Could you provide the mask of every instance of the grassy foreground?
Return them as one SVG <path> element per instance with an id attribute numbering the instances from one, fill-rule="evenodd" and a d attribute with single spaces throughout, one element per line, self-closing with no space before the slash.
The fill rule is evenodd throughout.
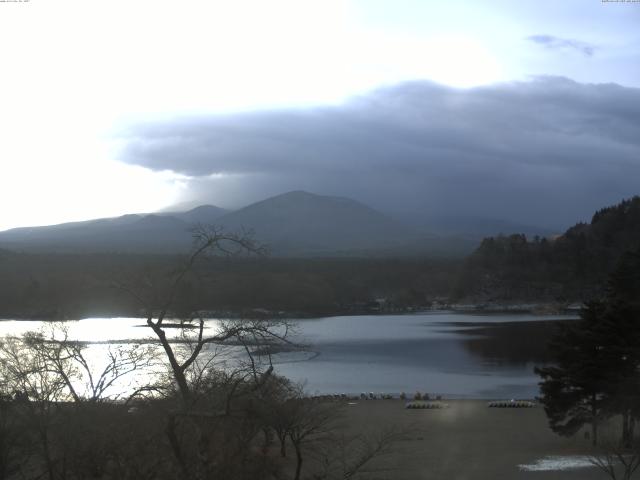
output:
<path id="1" fill-rule="evenodd" d="M 543 408 L 488 408 L 485 400 L 450 400 L 448 409 L 416 410 L 407 410 L 401 400 L 370 400 L 353 402 L 346 408 L 344 420 L 347 428 L 360 433 L 388 427 L 407 428 L 411 430 L 404 440 L 397 443 L 390 454 L 377 460 L 375 466 L 390 470 L 377 472 L 371 478 L 459 480 L 467 479 L 480 480 L 522 479 L 559 480 L 581 479 L 585 480 L 605 478 L 601 472 L 592 467 L 563 471 L 523 471 L 517 467 L 521 464 L 531 464 L 546 456 L 584 455 L 591 453 L 590 442 L 581 435 L 568 439 L 557 436 L 548 427 Z"/>

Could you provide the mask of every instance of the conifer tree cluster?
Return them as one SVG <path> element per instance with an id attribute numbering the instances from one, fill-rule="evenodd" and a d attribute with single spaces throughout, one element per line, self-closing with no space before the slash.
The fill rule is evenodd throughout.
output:
<path id="1" fill-rule="evenodd" d="M 603 297 L 589 302 L 582 311 L 580 320 L 563 325 L 551 344 L 556 356 L 555 365 L 535 369 L 542 379 L 541 385 L 542 401 L 552 429 L 560 435 L 572 436 L 586 424 L 591 424 L 593 443 L 597 442 L 598 424 L 608 418 L 619 416 L 622 420 L 622 443 L 628 446 L 633 440 L 635 423 L 640 417 L 640 249 L 625 254 L 609 278 L 608 287 Z"/>

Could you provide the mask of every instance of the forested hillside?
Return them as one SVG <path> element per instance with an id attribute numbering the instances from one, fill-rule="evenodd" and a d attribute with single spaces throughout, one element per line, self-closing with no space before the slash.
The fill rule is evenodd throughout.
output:
<path id="1" fill-rule="evenodd" d="M 385 299 L 385 308 L 400 309 L 428 304 L 432 299 L 448 296 L 456 280 L 460 262 L 452 260 L 423 259 L 321 259 L 243 258 L 218 258 L 200 262 L 190 278 L 184 281 L 180 297 L 187 308 L 249 314 L 255 309 L 306 315 L 340 313 L 358 313 L 377 308 L 371 303 L 377 299 Z M 118 283 L 162 282 L 170 271 L 183 260 L 184 256 L 106 254 L 94 255 L 18 254 L 0 252 L 0 318 L 80 318 L 88 316 L 135 315 L 140 307 L 116 287 Z"/>
<path id="2" fill-rule="evenodd" d="M 517 301 L 521 300 L 576 301 L 592 297 L 602 290 L 606 278 L 622 255 L 640 247 L 640 197 L 636 196 L 616 205 L 602 209 L 594 214 L 590 223 L 580 223 L 570 228 L 562 235 L 555 239 L 538 238 L 528 239 L 522 234 L 486 238 L 479 247 L 468 259 L 463 269 L 456 292 L 457 296 L 478 301 Z"/>
<path id="3" fill-rule="evenodd" d="M 482 304 L 492 302 L 499 304 L 514 302 L 546 303 L 582 301 L 598 295 L 602 290 L 607 276 L 624 252 L 636 250 L 640 245 L 640 196 L 594 213 L 590 224 L 579 223 L 555 239 L 536 237 L 529 239 L 522 234 L 486 238 L 466 261 L 442 258 L 407 257 L 397 258 L 213 258 L 199 264 L 194 277 L 185 282 L 183 296 L 192 308 L 245 315 L 255 310 L 305 315 L 376 311 L 376 302 L 381 299 L 385 307 L 377 311 L 399 311 L 428 305 L 435 300 Z M 0 318 L 77 318 L 94 315 L 129 315 L 137 313 L 137 305 L 114 286 L 119 282 L 143 281 L 143 277 L 160 279 L 185 257 L 179 255 L 18 253 L 0 249 Z"/>

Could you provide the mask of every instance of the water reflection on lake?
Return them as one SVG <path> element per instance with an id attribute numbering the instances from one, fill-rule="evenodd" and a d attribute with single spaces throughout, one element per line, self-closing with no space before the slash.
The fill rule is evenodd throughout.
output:
<path id="1" fill-rule="evenodd" d="M 297 339 L 309 345 L 309 353 L 285 353 L 274 356 L 276 372 L 297 381 L 304 382 L 309 393 L 412 392 L 416 390 L 437 394 L 483 398 L 531 398 L 538 394 L 537 381 L 532 368 L 548 360 L 547 341 L 560 320 L 568 320 L 572 317 L 545 317 L 517 314 L 470 315 L 447 312 L 434 312 L 410 315 L 344 316 L 299 321 Z M 111 318 L 65 322 L 70 339 L 88 342 L 110 342 L 135 343 L 153 339 L 152 333 L 141 319 Z M 43 322 L 3 321 L 0 325 L 0 336 L 15 335 L 41 328 Z M 210 332 L 214 332 L 219 322 L 209 319 L 207 326 Z M 174 328 L 169 334 L 176 337 L 180 332 Z"/>
<path id="2" fill-rule="evenodd" d="M 546 345 L 558 322 L 572 317 L 545 317 L 518 314 L 471 315 L 446 312 L 436 312 L 427 314 L 334 317 L 314 320 L 304 320 L 299 323 L 302 336 L 310 342 L 317 355 L 305 361 L 278 363 L 277 370 L 282 374 L 305 383 L 309 392 L 335 392 L 339 393 L 420 391 L 451 396 L 483 398 L 532 398 L 538 394 L 538 378 L 533 372 L 534 366 L 548 361 L 549 355 Z"/>

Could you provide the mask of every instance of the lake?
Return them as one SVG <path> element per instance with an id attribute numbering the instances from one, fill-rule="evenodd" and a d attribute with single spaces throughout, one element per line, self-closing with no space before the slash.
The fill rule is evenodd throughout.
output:
<path id="1" fill-rule="evenodd" d="M 273 357 L 275 372 L 304 384 L 308 394 L 375 392 L 379 393 L 422 392 L 456 398 L 533 398 L 538 394 L 537 379 L 533 367 L 551 361 L 546 344 L 559 322 L 576 318 L 565 316 L 550 317 L 525 314 L 496 314 L 478 315 L 449 312 L 429 312 L 420 314 L 344 316 L 298 320 L 296 339 L 308 346 L 305 352 L 280 353 Z M 105 352 L 108 342 L 131 343 L 142 342 L 152 338 L 142 319 L 131 318 L 91 319 L 65 322 L 69 339 L 87 342 L 94 358 Z M 15 335 L 45 327 L 41 321 L 0 321 L 0 336 Z M 208 329 L 216 329 L 216 320 L 208 320 Z"/>

